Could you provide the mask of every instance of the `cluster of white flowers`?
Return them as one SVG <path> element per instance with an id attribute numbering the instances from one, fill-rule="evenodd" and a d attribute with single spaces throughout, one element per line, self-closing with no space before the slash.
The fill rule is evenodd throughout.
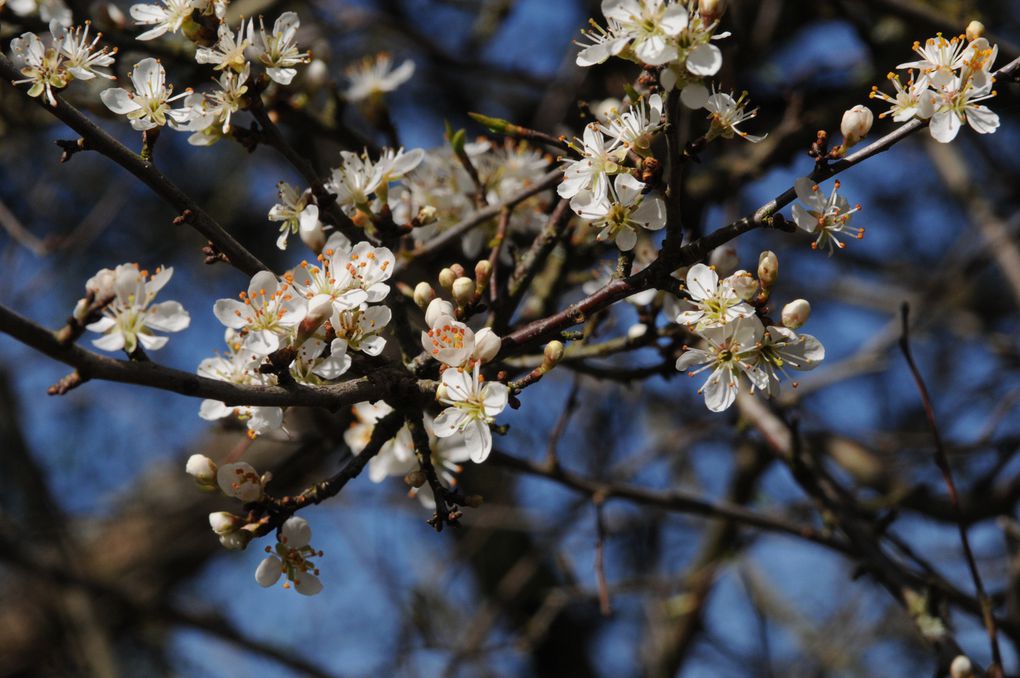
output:
<path id="1" fill-rule="evenodd" d="M 270 587 L 286 574 L 285 588 L 291 586 L 299 593 L 310 596 L 319 593 L 323 587 L 312 559 L 324 555 L 311 547 L 311 528 L 304 518 L 292 515 L 277 529 L 277 546 L 264 548 L 269 555 L 256 568 L 255 579 L 262 587 Z M 260 474 L 247 462 L 230 463 L 219 466 L 204 454 L 194 454 L 187 460 L 186 471 L 203 491 L 216 492 L 248 504 L 263 499 L 265 486 L 271 479 L 271 474 Z M 224 547 L 231 550 L 245 549 L 261 526 L 259 522 L 250 522 L 241 516 L 224 511 L 209 514 L 209 525 Z"/>
<path id="2" fill-rule="evenodd" d="M 474 213 L 477 209 L 476 196 L 477 188 L 464 166 L 448 145 L 427 152 L 418 168 L 405 177 L 400 186 L 390 192 L 389 206 L 397 223 L 409 223 L 416 215 L 429 214 L 426 222 L 411 233 L 418 243 L 424 243 Z M 552 161 L 551 157 L 525 142 L 494 143 L 484 138 L 464 144 L 464 151 L 476 171 L 487 204 L 499 204 L 522 190 L 547 171 Z M 512 213 L 508 228 L 511 233 L 533 233 L 538 231 L 544 222 L 544 209 L 548 204 L 548 194 L 539 194 L 519 203 Z M 491 238 L 496 228 L 496 219 L 468 231 L 461 243 L 464 253 L 472 257 L 478 256 Z"/>
<path id="3" fill-rule="evenodd" d="M 369 478 L 373 483 L 380 483 L 389 477 L 405 477 L 419 467 L 410 431 L 405 423 L 395 437 L 386 442 L 368 464 Z M 455 474 L 461 471 L 460 463 L 470 460 L 470 453 L 464 442 L 464 436 L 459 433 L 440 439 L 434 431 L 433 420 L 426 412 L 423 416 L 425 428 L 429 438 L 432 465 L 436 469 L 438 478 L 449 488 L 457 484 Z M 352 409 L 355 419 L 344 435 L 344 439 L 354 455 L 360 454 L 367 445 L 377 422 L 394 410 L 384 402 L 380 401 L 375 403 L 364 402 L 356 404 Z M 426 482 L 417 487 L 413 483 L 408 493 L 416 497 L 425 508 L 434 509 L 436 505 L 432 489 Z"/>
<path id="4" fill-rule="evenodd" d="M 54 92 L 67 86 L 74 80 L 90 80 L 98 77 L 113 79 L 113 75 L 105 69 L 113 64 L 116 49 L 98 45 L 102 33 L 91 34 L 91 24 L 87 20 L 83 25 L 70 28 L 54 17 L 49 23 L 50 34 L 42 38 L 29 31 L 12 40 L 10 46 L 12 61 L 24 77 L 12 84 L 30 84 L 29 95 L 33 97 L 45 96 L 45 100 L 52 106 L 57 106 Z"/>
<path id="5" fill-rule="evenodd" d="M 901 64 L 896 68 L 907 70 L 908 78 L 905 86 L 898 75 L 891 72 L 888 77 L 895 90 L 894 96 L 881 92 L 876 85 L 869 96 L 888 102 L 891 108 L 880 117 L 891 115 L 894 121 L 901 122 L 916 118 L 930 121 L 929 127 L 932 137 L 943 144 L 954 140 L 965 121 L 974 131 L 982 134 L 993 133 L 999 126 L 999 117 L 981 103 L 995 96 L 992 68 L 999 49 L 980 36 L 980 30 L 969 31 L 972 37 L 962 35 L 947 39 L 940 34 L 921 43 L 914 43 L 914 51 L 920 56 L 919 60 Z"/>
<path id="6" fill-rule="evenodd" d="M 384 149 L 378 160 L 372 160 L 366 152 L 359 154 L 341 150 L 341 165 L 332 170 L 330 179 L 325 185 L 326 189 L 336 196 L 337 202 L 348 216 L 357 221 L 359 214 L 371 217 L 380 213 L 388 204 L 391 185 L 400 181 L 421 164 L 425 154 L 424 149 L 415 149 L 406 153 L 401 149 Z"/>
<path id="7" fill-rule="evenodd" d="M 104 335 L 93 341 L 94 346 L 107 351 L 124 351 L 130 355 L 140 346 L 147 350 L 158 350 L 167 343 L 168 337 L 153 334 L 153 332 L 176 332 L 186 329 L 190 323 L 190 316 L 179 302 L 167 301 L 153 304 L 156 295 L 169 281 L 173 273 L 173 268 L 157 268 L 151 279 L 148 271 L 139 269 L 138 264 L 126 263 L 112 269 L 102 269 L 85 283 L 89 296 L 78 301 L 73 315 L 80 322 L 85 322 L 90 305 L 98 303 L 102 308 L 102 317 L 86 326 L 88 330 Z"/>
<path id="8" fill-rule="evenodd" d="M 722 66 L 722 53 L 711 41 L 727 37 L 728 33 L 716 34 L 718 14 L 717 3 L 694 0 L 603 0 L 601 8 L 607 24 L 604 28 L 592 20 L 592 29 L 582 32 L 590 43 L 578 43 L 582 48 L 576 59 L 578 65 L 584 67 L 599 64 L 614 56 L 652 67 L 660 67 L 660 83 L 668 91 L 680 86 L 685 102 L 692 102 L 691 108 L 700 108 L 705 96 L 702 80 L 716 74 Z"/>
<path id="9" fill-rule="evenodd" d="M 784 307 L 781 325 L 774 325 L 761 314 L 761 307 L 778 275 L 778 261 L 772 252 L 763 252 L 760 258 L 757 279 L 748 272 L 739 270 L 722 280 L 713 268 L 702 264 L 693 265 L 686 275 L 686 291 L 691 309 L 677 315 L 676 322 L 685 326 L 702 340 L 702 347 L 688 348 L 677 361 L 676 368 L 693 376 L 710 369 L 711 374 L 699 390 L 709 410 L 717 413 L 732 406 L 739 388 L 747 386 L 750 392 L 761 391 L 770 397 L 779 394 L 780 376 L 788 376 L 787 369 L 811 370 L 825 357 L 824 348 L 814 336 L 795 332 L 807 319 L 811 309 L 805 300 L 797 300 Z"/>

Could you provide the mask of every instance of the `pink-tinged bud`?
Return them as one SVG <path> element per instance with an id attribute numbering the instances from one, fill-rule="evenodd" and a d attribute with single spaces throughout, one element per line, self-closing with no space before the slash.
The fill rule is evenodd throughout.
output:
<path id="1" fill-rule="evenodd" d="M 783 306 L 781 317 L 783 325 L 790 329 L 798 329 L 806 323 L 811 313 L 811 307 L 808 301 L 801 299 L 797 299 Z"/>
<path id="2" fill-rule="evenodd" d="M 556 365 L 563 357 L 565 348 L 562 342 L 554 340 L 545 345 L 544 352 L 544 361 L 543 366 L 548 369 Z"/>
<path id="3" fill-rule="evenodd" d="M 438 275 L 438 281 L 441 287 L 447 290 L 450 290 L 458 276 L 451 268 L 443 268 Z"/>
<path id="4" fill-rule="evenodd" d="M 977 20 L 972 20 L 966 27 L 965 33 L 967 40 L 972 42 L 984 36 L 985 28 L 983 23 Z"/>
<path id="5" fill-rule="evenodd" d="M 428 306 L 425 315 L 426 323 L 430 328 L 434 326 L 439 319 L 444 316 L 454 317 L 454 306 L 448 301 L 438 298 L 431 301 Z"/>
<path id="6" fill-rule="evenodd" d="M 972 663 L 969 658 L 963 655 L 958 655 L 952 662 L 950 668 L 950 678 L 974 678 L 974 672 Z"/>
<path id="7" fill-rule="evenodd" d="M 223 511 L 209 514 L 209 523 L 214 533 L 221 536 L 233 533 L 240 529 L 244 523 L 243 519 L 239 516 Z"/>
<path id="8" fill-rule="evenodd" d="M 487 260 L 481 260 L 475 264 L 475 279 L 480 284 L 488 280 L 492 273 L 492 264 Z"/>
<path id="9" fill-rule="evenodd" d="M 473 300 L 475 291 L 475 285 L 474 281 L 466 277 L 459 277 L 454 282 L 451 288 L 451 293 L 458 306 L 467 306 Z"/>
<path id="10" fill-rule="evenodd" d="M 217 479 L 216 481 L 217 468 L 216 464 L 209 458 L 204 455 L 199 454 L 195 454 L 190 456 L 186 463 L 186 472 L 192 476 L 199 488 L 205 491 L 213 491 L 217 489 Z"/>
<path id="11" fill-rule="evenodd" d="M 321 252 L 326 242 L 326 237 L 323 228 L 322 223 L 317 220 L 302 220 L 299 227 L 299 236 L 303 243 L 311 250 L 316 253 Z"/>
<path id="12" fill-rule="evenodd" d="M 450 268 L 454 273 L 456 277 L 466 277 L 466 270 L 460 263 L 455 263 L 450 266 Z"/>
<path id="13" fill-rule="evenodd" d="M 714 267 L 719 276 L 723 277 L 727 276 L 736 271 L 739 267 L 739 261 L 736 250 L 732 245 L 724 245 L 713 249 L 709 257 L 709 264 Z"/>
<path id="14" fill-rule="evenodd" d="M 738 270 L 723 281 L 726 286 L 727 284 L 742 301 L 749 301 L 755 297 L 758 291 L 758 281 L 748 272 L 744 270 Z"/>
<path id="15" fill-rule="evenodd" d="M 866 106 L 860 105 L 857 105 L 844 112 L 841 123 L 841 132 L 844 138 L 843 147 L 847 149 L 859 143 L 869 132 L 874 121 L 874 115 Z"/>
<path id="16" fill-rule="evenodd" d="M 778 259 L 774 252 L 770 251 L 765 251 L 760 254 L 758 269 L 758 277 L 762 287 L 770 287 L 775 283 L 778 277 L 778 267 L 779 269 Z"/>
<path id="17" fill-rule="evenodd" d="M 436 293 L 433 287 L 428 283 L 423 281 L 417 284 L 413 293 L 413 299 L 416 305 L 424 311 L 436 297 Z"/>
<path id="18" fill-rule="evenodd" d="M 501 347 L 501 338 L 489 328 L 481 328 L 474 336 L 475 346 L 472 356 L 483 363 L 489 362 L 498 354 Z"/>
<path id="19" fill-rule="evenodd" d="M 724 0 L 699 0 L 699 13 L 702 20 L 705 24 L 710 24 L 719 19 L 725 11 L 725 4 Z"/>

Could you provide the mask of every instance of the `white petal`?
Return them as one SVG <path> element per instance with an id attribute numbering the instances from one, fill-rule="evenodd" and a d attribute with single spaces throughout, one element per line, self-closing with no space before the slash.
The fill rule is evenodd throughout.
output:
<path id="1" fill-rule="evenodd" d="M 704 77 L 715 75 L 721 67 L 723 60 L 721 50 L 711 43 L 699 45 L 689 52 L 686 64 L 687 70 L 692 74 Z"/>
<path id="2" fill-rule="evenodd" d="M 141 105 L 136 102 L 124 88 L 110 88 L 100 92 L 100 99 L 109 109 L 115 113 L 124 115 L 140 109 Z"/>
<path id="3" fill-rule="evenodd" d="M 464 430 L 465 440 L 465 445 L 469 452 L 471 460 L 475 463 L 481 463 L 485 461 L 491 452 L 492 446 L 492 441 L 491 432 L 487 423 L 474 419 L 468 423 Z"/>
<path id="4" fill-rule="evenodd" d="M 934 115 L 931 120 L 930 125 L 931 136 L 936 140 L 942 143 L 948 143 L 955 139 L 962 124 L 956 114 L 951 111 L 943 111 Z"/>
<path id="5" fill-rule="evenodd" d="M 435 419 L 433 423 L 434 432 L 437 437 L 442 438 L 449 437 L 460 431 L 461 426 L 467 417 L 466 413 L 458 408 L 454 407 L 448 407 L 441 412 Z"/>
<path id="6" fill-rule="evenodd" d="M 292 516 L 283 523 L 280 534 L 280 540 L 288 547 L 294 549 L 299 549 L 305 547 L 310 543 L 312 534 L 310 526 L 307 520 L 299 516 Z"/>
<path id="7" fill-rule="evenodd" d="M 180 331 L 188 327 L 190 323 L 190 316 L 180 303 L 175 301 L 168 301 L 154 305 L 150 308 L 145 321 L 146 326 L 159 331 L 172 332 Z"/>
<path id="8" fill-rule="evenodd" d="M 278 581 L 282 573 L 282 561 L 274 555 L 270 555 L 261 561 L 256 570 L 255 577 L 258 584 L 263 587 L 271 587 Z"/>

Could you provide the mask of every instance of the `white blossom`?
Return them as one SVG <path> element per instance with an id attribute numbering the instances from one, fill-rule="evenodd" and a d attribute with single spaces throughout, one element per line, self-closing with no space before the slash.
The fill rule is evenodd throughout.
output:
<path id="1" fill-rule="evenodd" d="M 648 152 L 653 138 L 665 123 L 663 112 L 664 102 L 659 94 L 653 94 L 647 99 L 640 99 L 626 111 L 622 114 L 614 113 L 609 114 L 607 123 L 602 124 L 601 128 L 606 135 L 627 148 L 643 154 Z"/>
<path id="2" fill-rule="evenodd" d="M 38 97 L 45 94 L 45 101 L 55 107 L 57 103 L 54 90 L 66 87 L 72 79 L 72 74 L 66 67 L 64 57 L 54 44 L 48 45 L 34 33 L 26 32 L 11 41 L 11 55 L 13 63 L 25 78 L 13 81 L 13 85 L 26 84 L 31 85 L 28 91 L 29 96 Z M 60 34 L 62 27 L 54 22 L 51 25 L 51 43 L 57 42 L 56 36 Z"/>
<path id="3" fill-rule="evenodd" d="M 335 312 L 330 321 L 338 337 L 346 340 L 350 350 L 360 351 L 370 356 L 380 355 L 385 346 L 386 340 L 378 334 L 387 326 L 392 317 L 392 311 L 386 306 L 368 306 L 364 304 L 356 309 Z"/>
<path id="4" fill-rule="evenodd" d="M 757 116 L 757 109 L 745 111 L 747 103 L 747 92 L 742 93 L 736 100 L 730 93 L 716 92 L 709 96 L 704 106 L 709 112 L 710 128 L 705 137 L 709 140 L 720 136 L 728 139 L 736 135 L 754 143 L 764 140 L 767 135 L 753 135 L 738 129 L 738 125 Z"/>
<path id="5" fill-rule="evenodd" d="M 257 501 L 263 497 L 265 478 L 259 474 L 251 465 L 245 462 L 236 462 L 221 465 L 216 472 L 216 481 L 221 491 L 229 497 L 237 499 L 245 503 Z"/>
<path id="6" fill-rule="evenodd" d="M 348 68 L 345 72 L 349 82 L 348 87 L 344 93 L 344 98 L 352 102 L 356 102 L 376 98 L 385 93 L 394 91 L 412 77 L 415 71 L 414 61 L 406 60 L 391 71 L 392 57 L 385 52 L 374 56 L 368 56 Z"/>
<path id="7" fill-rule="evenodd" d="M 306 519 L 296 516 L 292 516 L 286 520 L 280 528 L 275 548 L 265 547 L 269 554 L 256 568 L 255 580 L 263 587 L 273 586 L 282 575 L 286 575 L 285 589 L 291 586 L 299 593 L 309 596 L 317 594 L 324 588 L 318 577 L 319 571 L 312 561 L 313 557 L 321 557 L 324 553 L 311 547 L 311 529 Z"/>
<path id="8" fill-rule="evenodd" d="M 104 47 L 97 49 L 98 43 L 102 36 L 102 32 L 90 37 L 91 22 L 87 21 L 81 26 L 65 29 L 59 39 L 59 51 L 65 60 L 65 66 L 76 79 L 83 80 L 90 80 L 97 76 L 113 80 L 115 76 L 104 69 L 113 65 L 114 61 L 115 48 Z"/>
<path id="9" fill-rule="evenodd" d="M 300 24 L 299 16 L 291 10 L 280 15 L 275 22 L 271 33 L 267 34 L 261 16 L 259 20 L 259 29 L 260 47 L 259 60 L 266 68 L 266 74 L 273 80 L 282 85 L 289 85 L 297 72 L 294 66 L 307 63 L 311 60 L 310 52 L 300 52 L 294 41 Z"/>
<path id="10" fill-rule="evenodd" d="M 101 101 L 114 113 L 125 115 L 131 123 L 132 128 L 141 131 L 163 126 L 169 124 L 174 128 L 186 122 L 188 117 L 187 111 L 171 109 L 170 103 L 189 95 L 189 90 L 173 96 L 173 86 L 167 84 L 165 71 L 159 61 L 150 57 L 138 62 L 130 73 L 130 77 L 134 91 L 129 91 L 122 88 L 108 88 L 100 94 Z"/>
<path id="11" fill-rule="evenodd" d="M 297 188 L 281 181 L 277 185 L 279 202 L 273 205 L 268 214 L 268 220 L 282 223 L 279 228 L 280 234 L 276 242 L 277 247 L 282 250 L 286 249 L 289 236 L 299 232 L 302 226 L 309 228 L 318 222 L 319 216 L 318 206 L 312 200 L 312 195 L 310 190 L 299 192 Z"/>
<path id="12" fill-rule="evenodd" d="M 214 313 L 221 323 L 230 328 L 243 331 L 243 347 L 255 354 L 264 356 L 274 352 L 285 342 L 289 341 L 298 325 L 305 316 L 307 309 L 304 297 L 297 293 L 288 281 L 279 279 L 270 271 L 260 271 L 252 277 L 248 290 L 240 294 L 240 301 L 233 299 L 219 299 L 214 306 Z"/>
<path id="13" fill-rule="evenodd" d="M 690 268 L 686 277 L 686 288 L 690 298 L 688 302 L 695 309 L 682 312 L 675 319 L 677 323 L 691 327 L 699 332 L 710 327 L 718 327 L 742 318 L 754 317 L 754 309 L 742 300 L 735 290 L 729 279 L 721 281 L 715 270 L 699 262 Z"/>
<path id="14" fill-rule="evenodd" d="M 612 239 L 621 251 L 631 251 L 637 243 L 638 233 L 641 229 L 653 231 L 662 229 L 666 223 L 666 210 L 665 203 L 660 197 L 644 194 L 645 185 L 629 174 L 620 174 L 615 177 L 609 201 L 598 202 L 593 199 L 586 199 L 580 193 L 576 211 L 581 218 L 591 221 L 593 227 L 600 229 L 597 238 L 600 242 Z"/>
<path id="15" fill-rule="evenodd" d="M 147 271 L 140 270 L 136 264 L 123 264 L 115 268 L 113 286 L 114 298 L 103 310 L 103 317 L 87 326 L 88 330 L 104 334 L 104 336 L 93 341 L 94 346 L 107 351 L 123 350 L 130 354 L 135 351 L 139 343 L 147 350 L 158 350 L 167 343 L 168 337 L 154 335 L 153 331 L 166 332 L 176 332 L 186 329 L 190 323 L 190 316 L 180 303 L 173 301 L 152 304 L 158 292 L 171 279 L 173 268 L 158 268 L 150 279 Z"/>
<path id="16" fill-rule="evenodd" d="M 850 226 L 849 223 L 853 215 L 862 208 L 859 204 L 851 208 L 846 198 L 838 193 L 840 182 L 836 179 L 831 194 L 827 197 L 822 194 L 818 186 L 809 177 L 802 177 L 796 181 L 794 186 L 798 199 L 802 202 L 793 204 L 792 211 L 797 226 L 809 233 L 816 235 L 816 239 L 812 244 L 812 249 L 827 248 L 830 256 L 836 248 L 844 248 L 845 244 L 839 239 L 848 235 L 859 239 L 863 237 L 864 229 Z"/>
<path id="17" fill-rule="evenodd" d="M 710 411 L 719 412 L 726 410 L 733 404 L 738 389 L 743 382 L 750 382 L 752 390 L 756 388 L 764 390 L 768 388 L 768 375 L 756 365 L 759 360 L 758 353 L 763 331 L 762 323 L 755 317 L 738 319 L 725 325 L 706 328 L 699 333 L 706 343 L 705 349 L 689 348 L 677 359 L 676 368 L 680 371 L 686 371 L 693 367 L 700 366 L 687 373 L 693 376 L 711 368 L 711 374 L 698 391 L 704 396 L 706 405 Z"/>
<path id="18" fill-rule="evenodd" d="M 814 336 L 806 334 L 798 334 L 792 329 L 785 327 L 769 326 L 763 335 L 757 358 L 756 366 L 769 377 L 764 390 L 770 398 L 778 395 L 781 375 L 790 378 L 787 369 L 802 371 L 812 370 L 826 357 L 824 347 Z M 756 384 L 757 388 L 761 389 L 760 385 Z M 798 384 L 793 382 L 794 388 Z"/>
<path id="19" fill-rule="evenodd" d="M 587 198 L 581 202 L 605 202 L 608 196 L 610 177 L 622 171 L 619 163 L 626 154 L 626 148 L 616 140 L 607 140 L 599 125 L 591 124 L 584 129 L 581 145 L 577 145 L 577 139 L 571 147 L 583 157 L 575 160 L 564 160 L 564 180 L 559 184 L 557 191 L 560 197 L 573 199 L 583 192 Z"/>
<path id="20" fill-rule="evenodd" d="M 243 348 L 240 340 L 234 336 L 233 330 L 228 330 L 230 351 L 226 356 L 217 356 L 205 359 L 200 364 L 196 372 L 201 376 L 240 385 L 275 385 L 276 381 L 275 375 L 259 373 L 258 368 L 262 360 L 261 356 Z M 280 428 L 283 422 L 283 411 L 280 407 L 268 406 L 252 406 L 248 405 L 228 406 L 223 402 L 207 398 L 200 405 L 199 414 L 201 418 L 212 421 L 231 416 L 235 417 L 246 424 L 250 436 L 263 435 Z"/>
<path id="21" fill-rule="evenodd" d="M 210 47 L 201 47 L 196 50 L 195 59 L 198 64 L 213 64 L 215 70 L 231 69 L 239 73 L 250 65 L 245 56 L 245 50 L 253 45 L 254 26 L 250 19 L 247 25 L 243 20 L 236 33 L 225 23 L 221 23 L 217 32 L 217 41 Z"/>
<path id="22" fill-rule="evenodd" d="M 464 433 L 464 443 L 469 453 L 470 459 L 476 463 L 483 463 L 491 452 L 492 440 L 489 425 L 508 403 L 509 389 L 504 383 L 484 381 L 480 373 L 480 363 L 475 363 L 473 371 L 450 368 L 443 371 L 440 402 L 450 406 L 443 410 L 434 421 L 435 434 L 440 438 L 450 437 L 459 432 Z"/>
<path id="23" fill-rule="evenodd" d="M 176 33 L 190 16 L 194 9 L 192 0 L 163 0 L 160 5 L 152 4 L 136 4 L 131 6 L 129 12 L 137 25 L 154 26 L 135 38 L 142 41 L 152 40 L 166 33 Z"/>

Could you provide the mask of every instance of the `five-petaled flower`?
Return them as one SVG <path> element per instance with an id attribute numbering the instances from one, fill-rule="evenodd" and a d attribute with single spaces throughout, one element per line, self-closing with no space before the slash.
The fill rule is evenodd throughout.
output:
<path id="1" fill-rule="evenodd" d="M 846 246 L 839 238 L 849 235 L 858 239 L 863 237 L 864 229 L 848 225 L 853 215 L 862 209 L 859 204 L 851 208 L 846 198 L 838 193 L 840 182 L 836 179 L 831 194 L 827 197 L 821 193 L 818 186 L 809 177 L 802 177 L 795 182 L 796 195 L 801 202 L 793 204 L 792 211 L 797 227 L 817 236 L 812 245 L 813 249 L 827 248 L 830 256 L 836 248 L 842 249 Z"/>
<path id="2" fill-rule="evenodd" d="M 152 331 L 175 332 L 186 329 L 190 323 L 190 316 L 179 302 L 169 301 L 153 304 L 152 302 L 161 288 L 169 281 L 173 273 L 173 268 L 158 268 L 150 279 L 148 271 L 140 270 L 136 264 L 122 264 L 113 271 L 112 290 L 114 294 L 112 301 L 103 309 L 103 317 L 87 326 L 89 330 L 105 335 L 92 342 L 98 348 L 109 351 L 123 350 L 129 354 L 134 353 L 139 343 L 145 350 L 156 350 L 161 348 L 169 341 L 167 337 L 155 335 Z"/>
<path id="3" fill-rule="evenodd" d="M 476 463 L 483 463 L 491 452 L 492 440 L 489 426 L 508 404 L 509 388 L 503 383 L 485 381 L 480 373 L 480 363 L 475 363 L 473 370 L 450 368 L 443 371 L 440 402 L 450 405 L 436 417 L 433 425 L 436 436 L 446 438 L 460 432 L 464 434 L 464 443 L 469 453 L 470 459 Z"/>
<path id="4" fill-rule="evenodd" d="M 166 83 L 166 75 L 163 67 L 157 59 L 146 58 L 136 64 L 130 75 L 134 91 L 129 91 L 122 88 L 108 88 L 100 94 L 101 101 L 112 111 L 126 116 L 134 129 L 142 131 L 164 126 L 169 123 L 171 127 L 179 126 L 188 121 L 188 112 L 180 109 L 174 111 L 169 104 L 174 101 L 190 95 L 190 90 L 172 96 L 173 86 Z"/>
<path id="5" fill-rule="evenodd" d="M 264 587 L 271 587 L 280 579 L 281 575 L 286 575 L 285 588 L 289 588 L 291 583 L 297 592 L 309 596 L 319 593 L 324 588 L 318 577 L 319 569 L 312 563 L 312 558 L 321 557 L 324 553 L 311 547 L 311 529 L 306 519 L 293 515 L 285 521 L 278 531 L 278 539 L 275 548 L 266 547 L 266 552 L 270 554 L 257 567 L 255 577 L 257 582 Z"/>

